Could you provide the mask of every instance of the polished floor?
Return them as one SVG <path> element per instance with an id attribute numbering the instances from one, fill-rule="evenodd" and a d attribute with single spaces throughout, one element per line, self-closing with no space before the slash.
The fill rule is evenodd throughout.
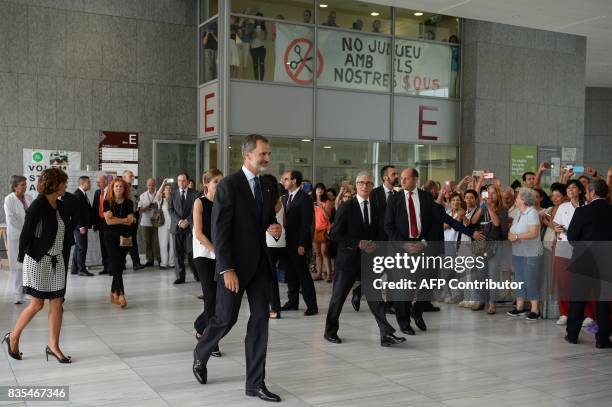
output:
<path id="1" fill-rule="evenodd" d="M 498 314 L 494 317 L 444 304 L 441 312 L 425 314 L 429 330 L 409 338 L 406 343 L 390 348 L 379 347 L 377 329 L 365 303 L 359 313 L 354 312 L 349 303 L 345 304 L 339 335 L 345 342 L 337 346 L 323 340 L 324 319 L 331 292 L 331 284 L 316 282 L 321 314 L 307 318 L 300 312 L 286 312 L 282 319 L 270 321 L 270 339 L 267 363 L 267 386 L 283 398 L 283 406 L 495 406 L 599 406 L 612 404 L 612 350 L 599 350 L 594 347 L 593 336 L 583 331 L 580 344 L 572 346 L 563 342 L 563 330 L 551 321 L 532 323 Z M 47 334 L 47 308 L 32 321 L 22 337 L 21 350 L 25 354 L 22 362 L 9 359 L 4 348 L 0 357 L 0 385 L 69 385 L 71 406 L 251 406 L 265 403 L 244 395 L 245 362 L 243 342 L 249 305 L 244 301 L 238 323 L 221 343 L 223 358 L 212 358 L 209 364 L 209 385 L 199 385 L 191 374 L 192 352 L 195 342 L 192 322 L 203 306 L 197 298 L 199 284 L 191 282 L 178 287 L 172 285 L 174 271 L 146 269 L 139 272 L 127 272 L 125 279 L 128 307 L 125 311 L 108 304 L 110 277 L 69 277 L 61 345 L 66 354 L 72 355 L 73 365 L 61 365 L 44 357 Z M 9 331 L 22 306 L 12 305 L 7 289 L 8 272 L 0 270 L 0 332 Z M 47 405 L 58 406 L 68 403 L 52 402 Z M 5 402 L 0 405 L 25 405 Z"/>

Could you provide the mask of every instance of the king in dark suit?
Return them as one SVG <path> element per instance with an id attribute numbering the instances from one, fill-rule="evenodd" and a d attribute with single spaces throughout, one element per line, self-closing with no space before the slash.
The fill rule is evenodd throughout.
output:
<path id="1" fill-rule="evenodd" d="M 383 234 L 377 214 L 372 209 L 372 204 L 369 198 L 373 185 L 373 179 L 367 172 L 359 173 L 356 179 L 357 196 L 342 204 L 338 209 L 330 234 L 331 239 L 338 244 L 338 252 L 335 260 L 336 272 L 326 323 L 324 338 L 333 343 L 342 343 L 337 334 L 341 310 L 353 284 L 361 276 L 361 257 L 362 251 L 371 251 L 375 249 L 375 241 L 383 240 Z M 385 347 L 404 342 L 406 338 L 394 336 L 395 329 L 386 320 L 384 304 L 381 299 L 377 301 L 368 300 L 368 305 L 379 327 L 381 338 L 381 345 Z"/>
<path id="2" fill-rule="evenodd" d="M 573 247 L 571 274 L 572 281 L 571 298 L 565 338 L 567 342 L 577 344 L 584 317 L 584 311 L 587 300 L 595 300 L 598 329 L 596 336 L 596 348 L 612 348 L 612 343 L 609 338 L 611 333 L 610 322 L 610 301 L 599 301 L 600 296 L 607 296 L 601 293 L 602 284 L 609 284 L 612 257 L 609 248 L 612 237 L 612 208 L 607 200 L 609 189 L 605 181 L 600 179 L 591 182 L 588 186 L 588 197 L 590 201 L 588 205 L 576 208 L 567 232 L 568 240 Z"/>
<path id="3" fill-rule="evenodd" d="M 193 373 L 200 384 L 207 383 L 207 362 L 218 343 L 231 329 L 237 320 L 243 295 L 246 290 L 250 312 L 245 341 L 246 365 L 246 395 L 256 397 L 266 401 L 280 402 L 280 397 L 268 390 L 265 384 L 265 367 L 268 338 L 268 308 L 273 269 L 266 246 L 266 230 L 277 239 L 281 233 L 281 226 L 276 223 L 274 194 L 273 189 L 278 186 L 264 183 L 258 172 L 267 168 L 270 158 L 270 147 L 267 139 L 259 135 L 248 135 L 242 145 L 244 164 L 241 170 L 223 179 L 217 186 L 212 213 L 212 235 L 216 258 L 217 298 L 215 313 L 194 351 Z"/>
<path id="4" fill-rule="evenodd" d="M 197 196 L 194 190 L 188 188 L 188 182 L 189 178 L 186 173 L 179 173 L 177 177 L 178 188 L 172 192 L 169 207 L 169 212 L 171 216 L 171 220 L 170 233 L 173 235 L 175 244 L 175 265 L 176 279 L 173 284 L 180 284 L 185 283 L 185 253 L 187 253 L 187 260 L 192 273 L 196 281 L 200 281 L 193 260 L 192 243 L 193 213 L 192 213 L 194 202 Z"/>

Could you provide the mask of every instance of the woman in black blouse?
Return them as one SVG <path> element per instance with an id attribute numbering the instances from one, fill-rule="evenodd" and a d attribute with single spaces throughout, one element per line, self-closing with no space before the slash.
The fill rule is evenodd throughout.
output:
<path id="1" fill-rule="evenodd" d="M 71 359 L 63 354 L 59 346 L 60 333 L 62 322 L 62 304 L 66 286 L 66 277 L 64 259 L 70 248 L 65 237 L 67 233 L 73 233 L 67 230 L 68 223 L 63 204 L 58 198 L 65 194 L 68 177 L 60 168 L 49 168 L 42 172 L 37 183 L 38 196 L 27 209 L 23 228 L 20 236 L 19 245 L 18 261 L 23 263 L 23 291 L 31 297 L 30 302 L 20 315 L 12 332 L 5 334 L 2 341 L 6 343 L 9 356 L 18 360 L 22 360 L 22 355 L 19 351 L 19 342 L 21 334 L 32 319 L 44 306 L 45 300 L 49 300 L 49 340 L 45 352 L 48 361 L 49 354 L 62 363 L 71 363 Z"/>
<path id="2" fill-rule="evenodd" d="M 113 278 L 111 288 L 110 300 L 112 304 L 116 304 L 123 308 L 127 307 L 122 276 L 123 272 L 123 261 L 133 244 L 131 230 L 130 226 L 132 225 L 134 220 L 133 209 L 133 203 L 129 186 L 122 178 L 116 178 L 109 187 L 106 201 L 104 201 L 104 216 L 107 226 L 104 238 L 106 247 L 109 265 L 109 273 Z"/>
<path id="3" fill-rule="evenodd" d="M 216 263 L 214 253 L 214 248 L 211 235 L 211 219 L 213 203 L 217 185 L 221 180 L 223 176 L 222 172 L 217 169 L 212 169 L 204 173 L 202 179 L 202 196 L 195 200 L 193 211 L 193 218 L 194 222 L 193 231 L 193 251 L 194 261 L 202 287 L 204 298 L 204 311 L 199 315 L 194 323 L 194 327 L 196 331 L 196 338 L 199 339 L 215 312 L 216 294 L 217 285 L 214 279 Z M 218 357 L 221 356 L 218 346 L 210 355 Z"/>

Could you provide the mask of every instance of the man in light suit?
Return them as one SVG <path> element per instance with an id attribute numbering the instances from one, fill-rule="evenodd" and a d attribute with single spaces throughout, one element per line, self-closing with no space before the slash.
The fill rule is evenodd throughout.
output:
<path id="1" fill-rule="evenodd" d="M 276 223 L 274 194 L 273 190 L 278 185 L 272 185 L 258 175 L 267 168 L 270 158 L 270 147 L 267 139 L 259 135 L 248 135 L 242 144 L 243 166 L 238 172 L 224 178 L 217 187 L 212 213 L 212 235 L 216 258 L 217 299 L 215 313 L 194 351 L 193 373 L 199 383 L 207 383 L 207 363 L 218 342 L 230 331 L 237 320 L 243 293 L 247 293 L 250 313 L 245 341 L 246 365 L 246 395 L 259 398 L 265 401 L 278 402 L 281 398 L 267 389 L 264 381 L 268 334 L 270 284 L 273 277 L 273 268 L 266 246 L 266 231 L 276 238 L 281 236 L 281 226 Z"/>
<path id="2" fill-rule="evenodd" d="M 181 284 L 185 283 L 185 252 L 187 254 L 188 263 L 195 280 L 199 281 L 193 260 L 192 245 L 193 211 L 193 205 L 196 198 L 196 192 L 188 188 L 188 174 L 184 172 L 178 174 L 177 179 L 178 188 L 172 192 L 170 201 L 169 210 L 171 217 L 171 223 L 170 232 L 174 235 L 175 249 L 175 265 L 176 279 L 173 284 Z"/>

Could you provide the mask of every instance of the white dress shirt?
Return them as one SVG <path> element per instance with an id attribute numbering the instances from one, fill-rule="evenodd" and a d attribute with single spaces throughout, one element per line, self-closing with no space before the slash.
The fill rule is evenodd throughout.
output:
<path id="1" fill-rule="evenodd" d="M 362 219 L 364 219 L 364 206 L 363 201 L 367 202 L 368 210 L 368 224 L 371 224 L 372 212 L 371 206 L 369 200 L 370 199 L 363 199 L 362 197 L 357 194 L 356 197 L 360 208 Z"/>
<path id="2" fill-rule="evenodd" d="M 249 169 L 244 166 L 242 166 L 242 170 L 246 177 L 254 197 L 255 197 L 255 183 L 254 178 L 258 176 L 254 174 L 249 170 Z"/>
<path id="3" fill-rule="evenodd" d="M 383 187 L 385 194 L 385 199 L 388 201 L 389 196 L 393 194 L 394 192 L 394 190 L 392 189 L 387 189 L 387 188 L 383 183 Z"/>
<path id="4" fill-rule="evenodd" d="M 416 216 L 417 224 L 417 228 L 420 236 L 421 231 L 421 224 L 420 203 L 418 191 L 418 188 L 415 187 L 412 191 L 408 191 L 404 190 L 406 210 L 407 211 L 409 227 L 410 225 L 410 212 L 408 202 L 409 192 L 412 192 L 412 198 L 414 206 Z M 411 234 L 410 238 L 418 238 L 419 236 L 412 236 Z"/>

